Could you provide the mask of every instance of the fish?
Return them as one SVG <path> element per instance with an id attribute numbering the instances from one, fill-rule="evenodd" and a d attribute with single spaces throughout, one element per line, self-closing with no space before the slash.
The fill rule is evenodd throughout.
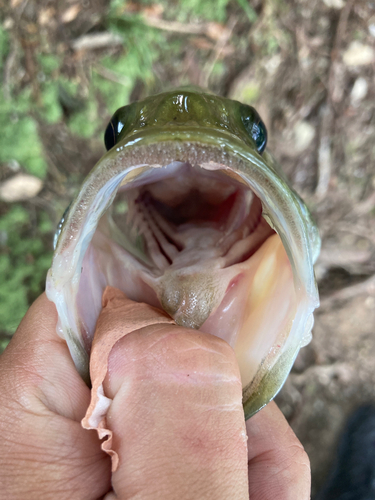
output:
<path id="1" fill-rule="evenodd" d="M 58 315 L 57 333 L 65 339 L 76 367 L 83 379 L 90 385 L 89 365 L 91 349 L 96 323 L 102 308 L 102 295 L 107 286 L 118 288 L 131 300 L 162 309 L 176 324 L 220 337 L 234 349 L 241 373 L 245 419 L 249 418 L 275 397 L 289 373 L 300 348 L 309 343 L 319 298 L 313 267 L 320 250 L 319 232 L 306 205 L 293 189 L 279 166 L 267 149 L 267 130 L 257 111 L 251 106 L 198 89 L 184 88 L 161 93 L 127 105 L 117 110 L 106 128 L 104 140 L 107 151 L 88 175 L 59 225 L 55 238 L 55 249 L 51 267 L 47 274 L 46 291 L 48 298 L 55 303 Z"/>

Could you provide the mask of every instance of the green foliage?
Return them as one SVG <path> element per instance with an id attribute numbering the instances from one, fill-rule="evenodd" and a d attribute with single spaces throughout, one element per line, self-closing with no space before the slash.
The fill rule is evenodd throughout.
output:
<path id="1" fill-rule="evenodd" d="M 59 90 L 58 83 L 51 80 L 46 82 L 43 86 L 42 95 L 42 106 L 40 110 L 40 113 L 44 120 L 50 123 L 58 122 L 62 117 L 62 111 L 61 107 L 59 103 Z"/>
<path id="2" fill-rule="evenodd" d="M 0 93 L 0 162 L 5 162 L 15 160 L 24 167 L 27 171 L 36 176 L 42 178 L 46 175 L 47 167 L 46 163 L 43 157 L 41 142 L 39 138 L 37 126 L 36 122 L 29 113 L 30 107 L 30 91 L 27 89 L 16 98 L 6 101 Z"/>
<path id="3" fill-rule="evenodd" d="M 77 135 L 82 137 L 89 138 L 93 136 L 97 132 L 98 126 L 98 122 L 100 125 L 100 120 L 98 112 L 98 107 L 97 102 L 93 99 L 89 99 L 84 108 L 82 112 L 77 113 L 73 114 L 69 121 L 69 127 L 72 132 Z"/>
<path id="4" fill-rule="evenodd" d="M 39 222 L 34 228 L 33 234 L 30 234 L 30 215 L 21 205 L 15 205 L 0 219 L 0 281 L 1 285 L 0 290 L 0 330 L 7 333 L 13 333 L 27 310 L 29 304 L 40 292 L 45 279 L 46 272 L 51 264 L 51 250 L 46 248 L 43 235 L 47 233 L 49 241 L 51 237 L 50 232 L 52 228 L 48 215 L 42 212 L 39 216 Z"/>
<path id="5" fill-rule="evenodd" d="M 68 93 L 72 92 L 73 94 L 77 92 L 77 85 L 75 85 L 68 79 L 62 76 L 59 71 L 62 60 L 54 54 L 39 54 L 37 58 L 39 65 L 39 74 L 41 98 L 41 102 L 33 106 L 36 113 L 44 120 L 50 123 L 55 123 L 61 120 L 63 117 L 62 109 L 60 99 L 60 88 L 66 88 Z"/>
<path id="6" fill-rule="evenodd" d="M 107 23 L 110 30 L 115 33 L 121 36 L 123 40 L 124 52 L 120 57 L 107 57 L 102 59 L 101 64 L 120 78 L 120 82 L 116 85 L 120 84 L 127 88 L 129 94 L 137 79 L 141 79 L 147 83 L 151 83 L 154 78 L 153 66 L 163 51 L 168 49 L 164 34 L 158 30 L 145 26 L 141 19 L 137 16 L 119 16 L 110 16 Z"/>
<path id="7" fill-rule="evenodd" d="M 38 63 L 39 61 L 41 72 L 42 70 L 45 74 L 50 76 L 50 75 L 59 70 L 61 63 L 61 59 L 54 54 L 49 54 L 43 53 L 45 54 L 41 54 L 37 57 Z"/>
<path id="8" fill-rule="evenodd" d="M 213 67 L 212 72 L 212 74 L 213 76 L 222 77 L 222 76 L 225 72 L 225 66 L 222 61 L 217 61 Z"/>
<path id="9" fill-rule="evenodd" d="M 117 75 L 119 79 L 119 83 L 114 82 L 107 79 L 96 73 L 94 73 L 92 78 L 93 84 L 100 92 L 105 101 L 109 113 L 112 114 L 119 108 L 127 104 L 128 104 L 134 81 L 133 79 L 126 75 L 118 74 Z M 104 126 L 102 122 L 100 126 Z M 112 66 L 110 63 L 108 67 Z"/>
<path id="10" fill-rule="evenodd" d="M 169 12 L 173 18 L 183 22 L 188 20 L 192 17 L 200 20 L 224 22 L 226 19 L 226 10 L 229 0 L 181 0 L 172 6 L 171 7 L 171 2 L 163 2 L 166 6 L 165 11 L 168 16 Z"/>

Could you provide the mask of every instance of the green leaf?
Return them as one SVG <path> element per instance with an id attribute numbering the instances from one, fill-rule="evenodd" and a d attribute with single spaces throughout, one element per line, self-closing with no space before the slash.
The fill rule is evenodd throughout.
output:
<path id="1" fill-rule="evenodd" d="M 41 226 L 46 224 L 49 216 L 46 212 L 40 211 L 41 217 L 33 232 L 33 237 L 30 237 L 30 215 L 21 205 L 15 205 L 0 218 L 0 231 L 6 234 L 5 242 L 0 248 L 0 281 L 2 285 L 0 289 L 0 331 L 13 333 L 26 311 L 31 300 L 35 299 L 43 289 L 46 273 L 51 263 L 52 250 L 46 248 L 42 235 Z M 52 242 L 52 233 L 48 237 Z"/>

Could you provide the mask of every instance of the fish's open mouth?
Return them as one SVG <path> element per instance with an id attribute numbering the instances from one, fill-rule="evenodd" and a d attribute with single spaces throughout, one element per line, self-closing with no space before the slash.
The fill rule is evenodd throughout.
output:
<path id="1" fill-rule="evenodd" d="M 109 285 L 119 288 L 131 299 L 163 308 L 179 324 L 221 337 L 233 347 L 238 360 L 245 394 L 254 394 L 267 379 L 267 388 L 248 411 L 253 413 L 274 396 L 288 372 L 299 347 L 308 339 L 312 324 L 312 311 L 316 305 L 299 281 L 298 252 L 284 246 L 290 222 L 285 206 L 273 213 L 273 205 L 279 206 L 276 193 L 271 201 L 263 195 L 262 182 L 272 195 L 273 186 L 269 179 L 254 179 L 253 185 L 245 179 L 235 158 L 227 158 L 224 165 L 216 147 L 210 153 L 208 145 L 197 154 L 198 147 L 179 146 L 177 155 L 175 142 L 169 149 L 170 160 L 159 145 L 152 164 L 141 159 L 150 158 L 153 145 L 139 151 L 138 163 L 118 149 L 115 159 L 110 159 L 100 176 L 89 178 L 69 213 L 65 234 L 61 235 L 47 283 L 47 292 L 58 308 L 60 333 L 66 338 L 77 366 L 84 377 L 104 288 Z M 184 147 L 186 161 L 177 160 Z M 124 162 L 128 158 L 130 168 Z"/>
<path id="2" fill-rule="evenodd" d="M 159 173 L 161 179 L 148 182 L 146 178 L 140 187 L 131 189 L 119 189 L 110 214 L 111 223 L 117 227 L 120 234 L 126 235 L 135 246 L 137 238 L 142 234 L 145 260 L 151 269 L 161 274 L 169 267 L 175 269 L 182 268 L 207 259 L 222 259 L 221 266 L 225 268 L 233 264 L 244 261 L 254 253 L 273 231 L 263 218 L 261 202 L 250 189 L 219 171 L 207 171 L 197 166 L 177 162 L 169 166 L 164 167 Z"/>

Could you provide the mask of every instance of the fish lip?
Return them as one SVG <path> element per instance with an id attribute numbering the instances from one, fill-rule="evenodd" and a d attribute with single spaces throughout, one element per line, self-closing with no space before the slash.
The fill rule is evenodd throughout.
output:
<path id="1" fill-rule="evenodd" d="M 160 145 L 160 153 L 166 154 L 166 151 L 162 151 L 162 143 L 171 143 L 180 144 L 181 152 L 188 143 L 214 148 L 221 152 L 223 161 L 227 161 L 227 155 L 230 153 L 250 158 L 264 165 L 265 168 L 271 170 L 275 175 L 279 175 L 271 165 L 267 165 L 263 156 L 259 154 L 255 147 L 245 144 L 242 139 L 237 136 L 230 131 L 215 129 L 208 127 L 179 125 L 178 128 L 160 127 L 139 131 L 127 136 L 121 140 L 98 161 L 93 170 L 99 168 L 100 164 L 108 160 L 112 160 L 117 158 L 119 154 L 135 147 L 143 146 Z M 167 164 L 164 160 L 162 163 Z"/>
<path id="2" fill-rule="evenodd" d="M 308 242 L 309 235 L 297 197 L 285 181 L 267 160 L 267 154 L 261 156 L 230 132 L 190 127 L 181 127 L 176 131 L 163 129 L 145 130 L 123 139 L 100 159 L 84 183 L 67 216 L 65 228 L 69 227 L 69 231 L 63 229 L 57 245 L 53 262 L 47 278 L 47 296 L 55 302 L 61 316 L 71 317 L 72 312 L 63 310 L 61 296 L 59 305 L 53 289 L 58 287 L 61 291 L 66 284 L 79 280 L 79 256 L 76 250 L 76 243 L 86 222 L 85 215 L 94 202 L 100 198 L 101 189 L 110 182 L 132 176 L 134 181 L 137 176 L 137 170 L 143 166 L 147 169 L 158 168 L 177 160 L 199 165 L 211 170 L 213 162 L 220 164 L 220 168 L 234 172 L 237 178 L 253 190 L 262 202 L 263 208 L 270 214 L 287 252 L 293 268 L 296 290 L 305 297 L 305 315 L 310 314 L 319 304 L 317 289 L 313 274 L 313 261 Z M 58 276 L 55 272 L 57 261 L 60 257 L 70 264 L 64 276 Z M 264 404 L 274 397 L 274 392 Z M 133 158 L 138 158 L 138 162 L 134 163 Z M 131 163 L 126 166 L 127 158 Z"/>

